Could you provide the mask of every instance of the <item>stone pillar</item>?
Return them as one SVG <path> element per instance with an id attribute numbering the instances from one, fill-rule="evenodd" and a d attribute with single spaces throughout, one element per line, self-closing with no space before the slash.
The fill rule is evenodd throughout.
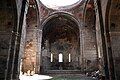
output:
<path id="1" fill-rule="evenodd" d="M 36 64 L 36 73 L 40 74 L 41 68 L 41 51 L 42 39 L 42 30 L 38 29 L 40 30 L 37 30 L 37 38 L 38 36 L 37 40 L 37 44 L 38 42 L 37 47 L 38 47 L 37 50 L 36 61 L 37 59 Z"/>
<path id="2" fill-rule="evenodd" d="M 9 45 L 11 45 L 9 49 L 9 54 L 8 52 L 9 56 L 8 54 L 7 65 L 7 67 L 5 76 L 5 80 L 9 80 L 12 79 L 10 80 L 17 79 L 18 79 L 19 74 L 18 69 L 19 60 L 18 62 L 19 54 L 19 52 L 20 42 L 22 30 L 24 16 L 25 14 L 26 4 L 26 0 L 23 0 L 22 3 L 21 12 L 19 20 L 19 23 L 17 27 L 15 26 L 13 31 L 12 34 L 11 44 Z"/>
<path id="3" fill-rule="evenodd" d="M 81 68 L 83 71 L 84 65 L 84 35 L 82 30 L 80 30 L 80 50 L 81 52 L 80 53 L 81 57 L 80 55 L 81 61 Z"/>
<path id="4" fill-rule="evenodd" d="M 106 80 L 115 80 L 114 70 L 113 67 L 110 66 L 114 66 L 113 65 L 112 53 L 110 45 L 108 39 L 109 41 L 108 36 L 108 34 L 105 34 L 110 32 L 107 32 L 107 29 L 105 25 L 104 27 L 103 21 L 102 10 L 101 5 L 101 1 L 99 0 L 95 0 L 96 7 L 96 11 L 98 15 L 98 18 L 96 19 L 99 19 L 99 26 L 101 31 L 100 35 L 101 33 L 101 39 L 102 43 L 101 41 L 103 54 L 104 62 L 104 67 L 106 78 Z M 111 74 L 112 73 L 114 74 Z"/>

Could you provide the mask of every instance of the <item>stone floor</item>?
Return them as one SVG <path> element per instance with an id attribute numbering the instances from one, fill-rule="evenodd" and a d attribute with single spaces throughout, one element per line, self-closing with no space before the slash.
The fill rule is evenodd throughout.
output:
<path id="1" fill-rule="evenodd" d="M 77 74 L 79 75 L 55 75 L 53 76 L 41 75 L 36 74 L 32 76 L 21 75 L 20 78 L 20 80 L 98 80 L 96 79 L 95 79 L 91 77 L 87 77 L 83 75 Z"/>
<path id="2" fill-rule="evenodd" d="M 50 80 L 97 80 L 97 79 L 90 77 L 88 77 L 84 75 L 79 74 L 73 75 L 67 75 L 69 74 L 66 75 L 62 74 L 64 75 L 59 76 L 61 75 L 53 76 L 51 77 L 54 77 Z"/>
<path id="3" fill-rule="evenodd" d="M 74 77 L 69 78 L 71 77 L 54 77 L 50 80 L 98 80 L 96 79 L 95 79 L 87 77 L 80 77 L 82 78 Z"/>

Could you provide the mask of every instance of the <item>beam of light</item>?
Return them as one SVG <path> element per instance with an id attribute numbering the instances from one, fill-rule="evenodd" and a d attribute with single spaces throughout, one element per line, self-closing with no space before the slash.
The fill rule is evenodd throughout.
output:
<path id="1" fill-rule="evenodd" d="M 52 77 L 44 75 L 33 74 L 35 75 L 31 76 L 21 75 L 19 77 L 20 80 L 45 80 L 52 79 Z"/>
<path id="2" fill-rule="evenodd" d="M 52 8 L 57 7 L 66 6 L 71 5 L 79 1 L 82 1 L 80 0 L 40 0 L 42 3 L 48 7 Z"/>

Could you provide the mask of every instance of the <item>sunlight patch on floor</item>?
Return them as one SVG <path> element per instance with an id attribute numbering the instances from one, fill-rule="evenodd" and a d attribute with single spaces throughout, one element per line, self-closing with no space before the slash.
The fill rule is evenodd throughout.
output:
<path id="1" fill-rule="evenodd" d="M 46 75 L 42 75 L 34 74 L 33 76 L 21 75 L 19 76 L 20 80 L 45 80 L 52 79 L 52 77 Z"/>

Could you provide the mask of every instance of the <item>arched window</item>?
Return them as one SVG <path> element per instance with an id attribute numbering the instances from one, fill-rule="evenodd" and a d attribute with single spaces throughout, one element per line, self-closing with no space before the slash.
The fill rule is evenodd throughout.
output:
<path id="1" fill-rule="evenodd" d="M 51 53 L 51 62 L 53 62 L 53 53 Z"/>
<path id="2" fill-rule="evenodd" d="M 63 62 L 63 54 L 61 52 L 59 55 L 59 62 Z"/>
<path id="3" fill-rule="evenodd" d="M 69 54 L 69 62 L 71 62 L 71 54 Z"/>

